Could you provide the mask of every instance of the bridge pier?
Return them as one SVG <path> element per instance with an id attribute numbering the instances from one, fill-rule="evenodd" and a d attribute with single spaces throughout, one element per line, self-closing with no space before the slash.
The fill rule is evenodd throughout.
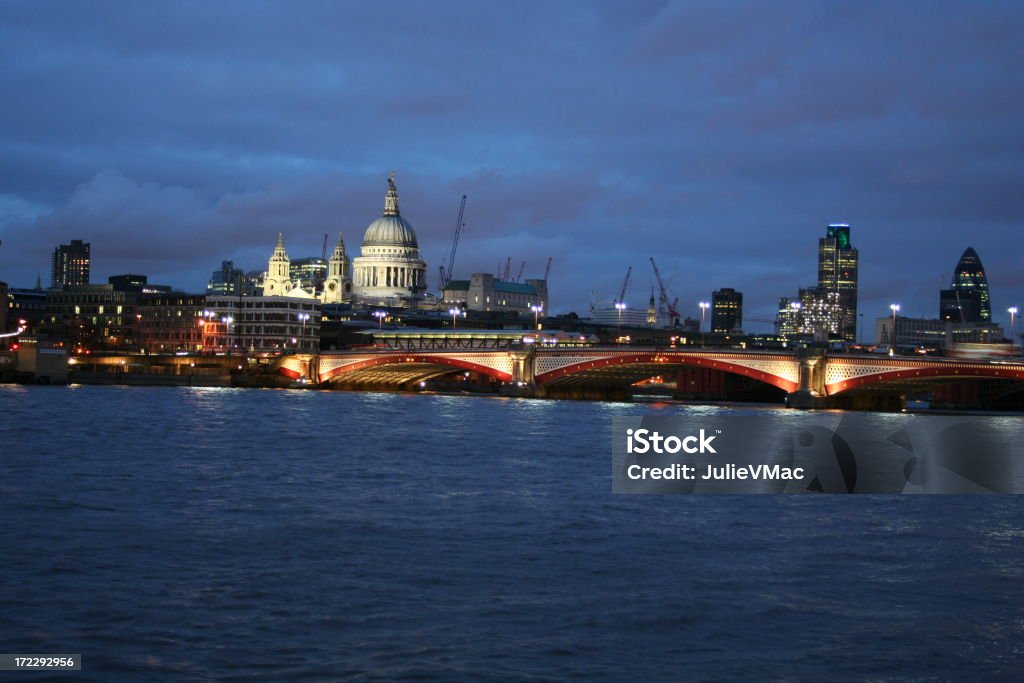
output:
<path id="1" fill-rule="evenodd" d="M 825 358 L 824 353 L 819 350 L 805 348 L 797 350 L 796 356 L 799 363 L 799 389 L 786 395 L 786 403 L 788 407 L 799 409 L 810 409 L 826 407 L 825 402 L 824 378 Z"/>

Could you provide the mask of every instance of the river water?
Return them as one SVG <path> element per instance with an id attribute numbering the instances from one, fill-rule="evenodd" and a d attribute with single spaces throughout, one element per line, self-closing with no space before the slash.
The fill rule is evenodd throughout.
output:
<path id="1" fill-rule="evenodd" d="M 84 671 L 64 678 L 35 674 L 25 680 L 119 681 L 124 680 L 682 680 L 783 679 L 1018 680 L 1024 661 L 1024 507 L 1017 496 L 627 496 L 611 494 L 610 425 L 612 416 L 694 413 L 773 415 L 782 427 L 799 415 L 782 409 L 527 400 L 406 394 L 142 387 L 2 387 L 0 398 L 0 653 L 81 653 Z"/>

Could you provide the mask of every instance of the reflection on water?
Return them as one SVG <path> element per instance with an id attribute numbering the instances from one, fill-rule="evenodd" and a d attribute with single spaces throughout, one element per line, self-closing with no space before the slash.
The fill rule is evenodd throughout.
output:
<path id="1" fill-rule="evenodd" d="M 77 680 L 261 679 L 266 681 L 351 678 L 449 680 L 578 678 L 582 679 L 891 678 L 1005 678 L 1021 667 L 1024 628 L 1019 614 L 1024 515 L 1016 497 L 612 496 L 609 433 L 613 415 L 770 415 L 785 426 L 803 414 L 776 408 L 684 404 L 672 402 L 602 403 L 400 394 L 145 387 L 0 387 L 0 544 L 3 548 L 1 652 L 82 652 L 87 666 Z M 922 419 L 910 414 L 878 414 L 879 429 Z M 1020 418 L 991 418 L 994 424 L 1018 434 Z"/>

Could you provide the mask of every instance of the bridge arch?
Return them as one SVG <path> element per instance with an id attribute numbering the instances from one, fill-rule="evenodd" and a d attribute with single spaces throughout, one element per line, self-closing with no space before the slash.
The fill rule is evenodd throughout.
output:
<path id="1" fill-rule="evenodd" d="M 598 383 L 628 385 L 645 378 L 688 367 L 714 369 L 765 383 L 787 392 L 796 391 L 799 387 L 799 371 L 796 362 L 788 358 L 773 361 L 753 360 L 741 354 L 698 354 L 667 351 L 630 352 L 601 355 L 536 374 L 535 378 L 538 385 L 556 386 L 573 383 L 584 383 L 588 380 Z"/>
<path id="2" fill-rule="evenodd" d="M 856 389 L 878 387 L 887 384 L 898 384 L 922 382 L 933 382 L 978 379 L 1004 379 L 1024 381 L 1024 370 L 995 364 L 980 363 L 974 364 L 960 364 L 955 365 L 940 364 L 933 367 L 926 366 L 911 368 L 903 368 L 851 377 L 830 383 L 825 386 L 826 395 L 832 396 Z"/>
<path id="3" fill-rule="evenodd" d="M 428 379 L 450 373 L 454 370 L 462 370 L 474 372 L 501 381 L 512 381 L 512 374 L 490 366 L 448 354 L 430 354 L 405 352 L 399 353 L 375 355 L 357 360 L 322 371 L 319 376 L 320 383 L 338 383 L 350 380 L 355 381 L 363 380 L 369 377 L 388 377 L 392 383 L 401 384 Z"/>

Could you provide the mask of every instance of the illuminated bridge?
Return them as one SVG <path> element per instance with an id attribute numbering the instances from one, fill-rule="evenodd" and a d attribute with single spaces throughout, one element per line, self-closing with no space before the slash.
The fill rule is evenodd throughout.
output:
<path id="1" fill-rule="evenodd" d="M 303 379 L 325 388 L 415 389 L 446 378 L 488 387 L 506 394 L 560 398 L 627 399 L 641 382 L 653 377 L 667 378 L 675 384 L 675 396 L 698 399 L 785 401 L 793 407 L 899 409 L 907 396 L 928 394 L 935 401 L 953 406 L 1011 405 L 1024 403 L 1024 362 L 1016 359 L 970 360 L 917 356 L 911 357 L 837 353 L 807 349 L 773 351 L 687 347 L 671 348 L 605 347 L 592 345 L 592 340 L 559 333 L 524 337 L 524 332 L 375 332 L 373 344 L 361 349 L 284 356 L 276 362 L 275 370 L 294 379 Z"/>

